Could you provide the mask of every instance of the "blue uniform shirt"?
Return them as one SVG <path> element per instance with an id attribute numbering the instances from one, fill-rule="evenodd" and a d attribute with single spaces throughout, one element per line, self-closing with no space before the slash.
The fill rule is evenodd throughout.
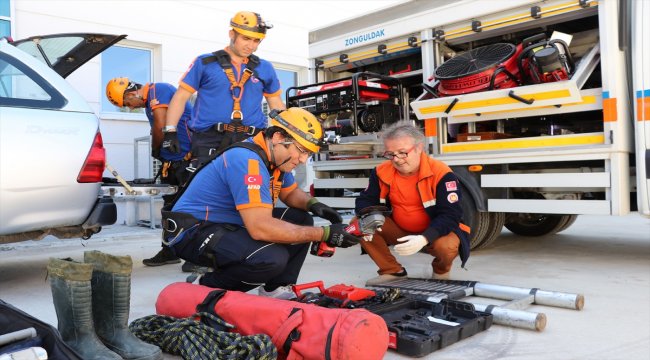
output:
<path id="1" fill-rule="evenodd" d="M 174 86 L 167 83 L 150 83 L 143 86 L 143 92 L 146 96 L 145 101 L 145 113 L 152 127 L 154 120 L 153 110 L 160 108 L 167 108 L 176 90 Z M 191 116 L 192 107 L 189 101 L 185 105 L 185 107 L 177 126 L 177 134 L 181 150 L 180 153 L 173 153 L 162 147 L 160 155 L 163 160 L 170 161 L 182 160 L 190 150 L 190 132 L 187 124 Z"/>
<path id="2" fill-rule="evenodd" d="M 189 126 L 192 131 L 204 131 L 218 123 L 230 123 L 234 103 L 230 89 L 231 84 L 218 61 L 214 61 L 204 65 L 203 59 L 214 55 L 210 53 L 201 55 L 195 59 L 181 79 L 179 86 L 193 93 L 198 91 L 197 100 L 195 104 Z M 279 95 L 281 90 L 280 82 L 271 63 L 260 58 L 260 64 L 254 69 L 254 73 L 244 85 L 244 92 L 241 99 L 242 120 L 244 125 L 259 128 L 266 128 L 268 124 L 267 118 L 262 111 L 261 103 L 264 96 Z M 242 64 L 239 68 L 233 64 L 233 71 L 238 82 L 241 77 L 246 65 Z"/>
<path id="3" fill-rule="evenodd" d="M 277 197 L 277 193 L 291 191 L 297 187 L 292 173 L 285 173 L 279 188 L 272 190 L 271 177 L 263 161 L 256 152 L 240 147 L 235 147 L 225 152 L 220 156 L 206 165 L 192 180 L 181 197 L 173 207 L 173 211 L 187 213 L 199 220 L 205 220 L 217 223 L 228 223 L 243 226 L 243 221 L 238 210 L 254 207 L 265 207 L 272 208 Z M 263 138 L 263 132 L 254 137 L 244 141 L 253 141 L 258 144 L 263 144 L 263 148 L 268 153 Z M 281 171 L 274 169 L 274 179 L 278 179 Z"/>

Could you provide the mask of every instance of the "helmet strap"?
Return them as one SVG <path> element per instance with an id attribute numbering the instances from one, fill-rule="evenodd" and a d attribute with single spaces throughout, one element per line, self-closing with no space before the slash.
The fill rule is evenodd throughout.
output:
<path id="1" fill-rule="evenodd" d="M 290 156 L 284 160 L 284 161 L 279 164 L 277 164 L 275 157 L 274 150 L 274 146 L 273 141 L 274 140 L 270 139 L 269 140 L 271 159 L 270 159 L 275 168 L 279 168 L 280 167 L 289 161 L 291 158 Z"/>

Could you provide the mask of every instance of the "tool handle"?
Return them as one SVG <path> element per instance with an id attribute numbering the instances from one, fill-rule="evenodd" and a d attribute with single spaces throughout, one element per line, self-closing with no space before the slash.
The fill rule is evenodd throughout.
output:
<path id="1" fill-rule="evenodd" d="M 318 288 L 321 294 L 325 292 L 324 285 L 323 281 L 314 281 L 316 282 L 312 282 L 303 284 L 292 285 L 292 289 L 298 298 L 302 296 L 302 292 L 301 291 L 308 289 L 314 288 Z"/>
<path id="2" fill-rule="evenodd" d="M 133 194 L 135 193 L 133 189 L 117 172 L 114 168 L 107 163 L 106 162 L 105 166 L 115 177 L 120 183 L 128 192 L 129 194 Z"/>
<path id="3" fill-rule="evenodd" d="M 21 340 L 32 338 L 37 336 L 37 333 L 34 327 L 30 327 L 25 329 L 24 329 L 5 334 L 0 336 L 0 346 L 12 343 Z"/>

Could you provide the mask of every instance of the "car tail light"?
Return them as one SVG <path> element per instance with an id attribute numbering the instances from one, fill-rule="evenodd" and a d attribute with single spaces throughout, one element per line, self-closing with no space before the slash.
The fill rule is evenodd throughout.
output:
<path id="1" fill-rule="evenodd" d="M 80 183 L 86 183 L 101 182 L 105 166 L 105 150 L 103 146 L 103 140 L 100 132 L 97 132 L 91 148 L 87 156 L 83 166 L 78 176 L 77 181 Z"/>

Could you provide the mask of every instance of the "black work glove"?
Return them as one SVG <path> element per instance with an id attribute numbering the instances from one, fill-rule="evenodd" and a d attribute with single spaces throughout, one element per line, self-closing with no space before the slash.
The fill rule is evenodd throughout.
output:
<path id="1" fill-rule="evenodd" d="M 323 226 L 324 231 L 322 240 L 320 241 L 325 241 L 327 245 L 331 247 L 335 247 L 346 248 L 358 244 L 362 239 L 349 233 L 344 229 L 348 226 L 344 224 L 333 224 L 328 226 Z"/>
<path id="2" fill-rule="evenodd" d="M 161 154 L 161 150 L 160 148 L 156 148 L 151 150 L 151 155 L 152 157 L 161 161 L 162 161 Z"/>
<path id="3" fill-rule="evenodd" d="M 173 131 L 169 132 L 165 132 L 162 144 L 162 148 L 167 150 L 173 153 L 177 154 L 181 152 L 177 134 L 177 132 Z"/>
<path id="4" fill-rule="evenodd" d="M 329 220 L 333 224 L 338 224 L 342 223 L 342 217 L 337 211 L 325 204 L 318 202 L 318 199 L 313 198 L 308 201 L 308 211 L 317 216 Z"/>

